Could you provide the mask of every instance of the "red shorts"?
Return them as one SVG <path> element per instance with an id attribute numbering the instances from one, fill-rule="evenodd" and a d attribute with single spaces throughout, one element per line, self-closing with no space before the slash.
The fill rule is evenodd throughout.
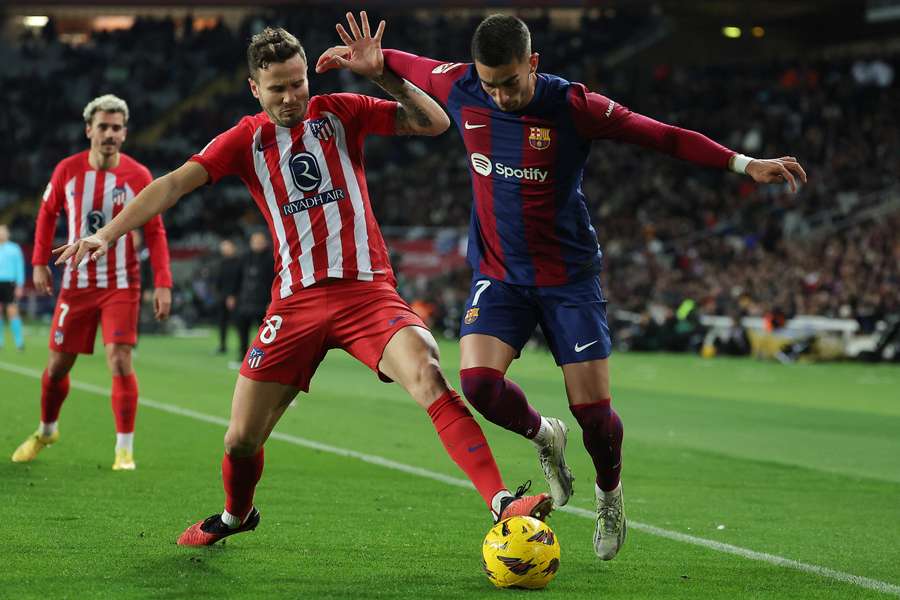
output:
<path id="1" fill-rule="evenodd" d="M 58 298 L 51 326 L 49 348 L 55 351 L 69 353 L 92 354 L 98 325 L 102 323 L 103 339 L 104 345 L 111 343 L 133 345 L 137 343 L 137 331 L 140 289 L 116 289 L 108 290 L 93 288 L 87 289 L 63 289 Z"/>
<path id="2" fill-rule="evenodd" d="M 391 381 L 377 369 L 385 347 L 396 332 L 408 326 L 427 327 L 400 296 L 390 283 L 383 281 L 335 280 L 322 282 L 283 299 L 273 301 L 254 341 L 248 350 L 240 371 L 241 375 L 257 381 L 281 383 L 308 391 L 310 382 L 318 366 L 329 349 L 341 348 L 377 373 L 383 381 Z"/>

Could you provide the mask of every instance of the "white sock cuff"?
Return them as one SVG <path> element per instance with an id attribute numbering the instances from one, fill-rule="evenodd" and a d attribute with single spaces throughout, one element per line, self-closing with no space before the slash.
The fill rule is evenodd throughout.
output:
<path id="1" fill-rule="evenodd" d="M 238 516 L 233 515 L 224 509 L 221 515 L 221 519 L 228 527 L 233 529 L 239 527 L 241 524 L 241 520 Z"/>
<path id="2" fill-rule="evenodd" d="M 552 427 L 547 418 L 541 416 L 541 423 L 538 432 L 532 439 L 532 441 L 536 447 L 540 448 L 546 445 L 552 433 Z"/>

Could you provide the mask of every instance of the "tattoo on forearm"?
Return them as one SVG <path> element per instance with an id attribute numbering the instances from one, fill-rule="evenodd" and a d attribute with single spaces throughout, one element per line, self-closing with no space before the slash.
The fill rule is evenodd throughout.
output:
<path id="1" fill-rule="evenodd" d="M 413 94 L 428 99 L 426 94 L 416 87 L 410 84 L 391 73 L 385 72 L 379 77 L 373 78 L 372 81 L 381 87 L 401 104 L 401 109 L 397 115 L 397 131 L 405 131 L 408 127 L 411 120 L 415 122 L 417 127 L 426 128 L 432 126 L 432 121 L 428 114 L 418 104 L 415 100 L 421 100 L 421 98 L 414 99 Z"/>

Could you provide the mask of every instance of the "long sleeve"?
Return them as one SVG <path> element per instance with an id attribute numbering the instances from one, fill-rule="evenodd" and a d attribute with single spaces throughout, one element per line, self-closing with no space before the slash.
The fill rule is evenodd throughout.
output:
<path id="1" fill-rule="evenodd" d="M 569 98 L 570 110 L 577 129 L 581 135 L 589 139 L 612 139 L 653 149 L 696 164 L 725 170 L 735 152 L 721 145 L 698 132 L 666 124 L 634 112 L 599 94 L 588 92 L 582 84 L 574 84 L 570 87 Z"/>
<path id="2" fill-rule="evenodd" d="M 401 78 L 405 79 L 446 105 L 453 83 L 467 72 L 466 63 L 448 63 L 392 49 L 386 49 L 382 51 L 385 59 L 385 65 Z"/>
<path id="3" fill-rule="evenodd" d="M 14 279 L 16 286 L 21 287 L 25 285 L 25 263 L 22 251 L 18 244 L 13 244 L 15 259 L 14 270 L 15 268 L 15 277 Z"/>
<path id="4" fill-rule="evenodd" d="M 172 277 L 170 269 L 170 258 L 166 233 L 161 216 L 157 215 L 143 226 L 145 242 L 150 254 L 150 261 L 154 276 L 154 288 L 172 288 Z"/>
<path id="5" fill-rule="evenodd" d="M 46 266 L 49 262 L 58 218 L 65 199 L 65 194 L 60 169 L 58 166 L 44 192 L 38 215 L 35 229 L 34 244 L 32 255 L 32 265 Z"/>

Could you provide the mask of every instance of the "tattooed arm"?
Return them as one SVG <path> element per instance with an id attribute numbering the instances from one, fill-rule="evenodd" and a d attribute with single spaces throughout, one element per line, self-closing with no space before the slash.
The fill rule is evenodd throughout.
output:
<path id="1" fill-rule="evenodd" d="M 385 67 L 380 75 L 370 79 L 399 102 L 396 117 L 396 135 L 439 135 L 448 129 L 450 125 L 450 120 L 439 104 L 415 85 L 401 78 Z"/>
<path id="2" fill-rule="evenodd" d="M 331 68 L 346 68 L 357 74 L 368 78 L 396 99 L 399 103 L 396 119 L 396 135 L 438 135 L 450 127 L 450 121 L 439 104 L 415 85 L 401 78 L 385 66 L 381 43 L 386 21 L 381 21 L 375 33 L 371 32 L 366 12 L 361 11 L 359 26 L 351 12 L 346 15 L 350 33 L 340 24 L 336 25 L 337 31 L 345 45 L 330 48 L 317 60 L 316 71 L 322 72 Z"/>

